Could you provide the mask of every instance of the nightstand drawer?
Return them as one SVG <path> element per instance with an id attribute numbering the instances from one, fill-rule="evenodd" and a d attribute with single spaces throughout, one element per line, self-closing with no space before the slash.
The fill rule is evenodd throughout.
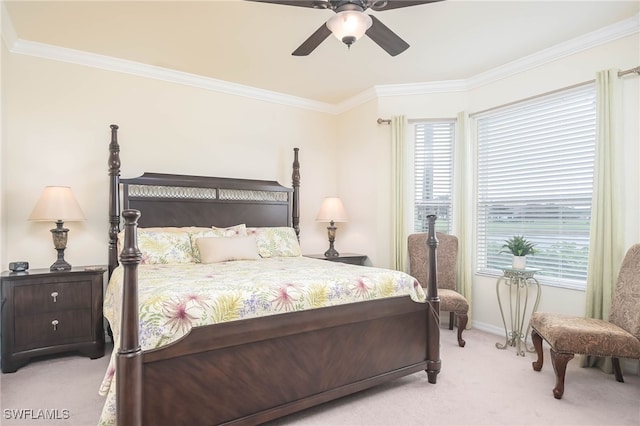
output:
<path id="1" fill-rule="evenodd" d="M 63 310 L 78 308 L 90 308 L 92 299 L 91 288 L 91 280 L 81 280 L 70 282 L 47 284 L 19 285 L 14 288 L 14 309 L 16 317 L 37 314 L 45 312 L 55 312 Z"/>
<path id="2" fill-rule="evenodd" d="M 93 325 L 91 308 L 83 310 L 70 310 L 16 318 L 15 323 L 15 334 L 14 349 L 18 351 L 40 347 L 58 345 L 83 341 L 92 340 Z"/>

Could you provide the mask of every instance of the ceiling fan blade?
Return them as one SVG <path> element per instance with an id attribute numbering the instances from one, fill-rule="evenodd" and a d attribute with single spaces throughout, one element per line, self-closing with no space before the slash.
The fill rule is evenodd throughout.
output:
<path id="1" fill-rule="evenodd" d="M 425 0 L 419 1 L 405 0 L 390 0 L 386 1 L 374 0 L 369 2 L 371 9 L 375 11 L 382 11 L 413 6 L 430 3 L 442 1 L 444 0 Z"/>
<path id="2" fill-rule="evenodd" d="M 322 26 L 317 30 L 304 42 L 291 54 L 294 56 L 304 56 L 308 55 L 324 41 L 331 33 L 329 29 L 326 24 L 322 24 Z"/>
<path id="3" fill-rule="evenodd" d="M 330 5 L 329 1 L 307 0 L 246 0 L 246 1 L 276 4 L 281 5 L 285 5 L 301 7 L 314 8 L 324 8 L 325 2 L 329 7 Z"/>
<path id="4" fill-rule="evenodd" d="M 373 15 L 370 15 L 372 22 L 372 26 L 367 30 L 365 34 L 392 56 L 395 56 L 405 51 L 410 46 L 406 42 L 387 27 Z"/>

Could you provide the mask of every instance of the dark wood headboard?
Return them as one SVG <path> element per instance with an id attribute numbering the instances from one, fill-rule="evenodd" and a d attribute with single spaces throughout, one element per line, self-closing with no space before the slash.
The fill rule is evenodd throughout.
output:
<path id="1" fill-rule="evenodd" d="M 118 125 L 111 125 L 111 135 L 109 165 L 110 186 L 109 191 L 109 275 L 118 266 L 117 235 L 120 230 L 122 210 L 133 209 L 140 211 L 141 215 L 138 223 L 140 227 L 196 226 L 203 227 L 227 227 L 242 223 L 252 227 L 281 226 L 293 226 L 299 236 L 299 193 L 300 179 L 298 155 L 299 148 L 294 148 L 294 155 L 292 179 L 292 188 L 287 188 L 274 181 L 151 173 L 145 173 L 139 177 L 128 179 L 120 179 L 120 149 L 117 137 Z"/>

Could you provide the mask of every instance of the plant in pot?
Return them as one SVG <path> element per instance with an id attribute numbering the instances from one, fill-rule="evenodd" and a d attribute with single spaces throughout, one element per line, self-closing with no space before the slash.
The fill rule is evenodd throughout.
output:
<path id="1" fill-rule="evenodd" d="M 512 266 L 515 269 L 524 269 L 526 266 L 526 256 L 535 254 L 534 244 L 521 235 L 516 235 L 506 240 L 499 253 L 509 252 L 513 255 Z"/>

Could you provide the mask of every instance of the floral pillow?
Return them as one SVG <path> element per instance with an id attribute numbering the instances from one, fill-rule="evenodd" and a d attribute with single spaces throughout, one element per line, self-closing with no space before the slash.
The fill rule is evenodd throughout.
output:
<path id="1" fill-rule="evenodd" d="M 247 235 L 256 235 L 256 241 L 259 255 L 264 258 L 275 257 L 294 257 L 301 256 L 301 251 L 297 236 L 294 229 L 290 227 L 261 227 L 257 228 L 247 228 Z"/>
<path id="2" fill-rule="evenodd" d="M 246 226 L 244 223 L 230 227 L 224 228 L 210 227 L 212 228 L 199 228 L 198 231 L 190 233 L 190 242 L 193 254 L 194 262 L 201 262 L 200 250 L 196 241 L 200 238 L 225 237 L 247 236 Z"/>
<path id="3" fill-rule="evenodd" d="M 165 264 L 188 263 L 194 262 L 193 253 L 188 232 L 182 228 L 137 228 L 137 241 L 138 247 L 142 254 L 141 264 Z M 124 238 L 124 230 L 118 234 L 118 247 L 119 253 L 123 246 Z"/>
<path id="4" fill-rule="evenodd" d="M 185 232 L 189 234 L 202 230 L 207 230 L 210 228 L 202 227 L 150 227 L 146 228 L 136 227 L 138 237 L 141 233 L 150 232 L 172 232 L 183 233 Z M 125 230 L 123 229 L 118 232 L 117 238 L 117 252 L 119 257 L 121 252 L 124 245 L 124 238 Z"/>

